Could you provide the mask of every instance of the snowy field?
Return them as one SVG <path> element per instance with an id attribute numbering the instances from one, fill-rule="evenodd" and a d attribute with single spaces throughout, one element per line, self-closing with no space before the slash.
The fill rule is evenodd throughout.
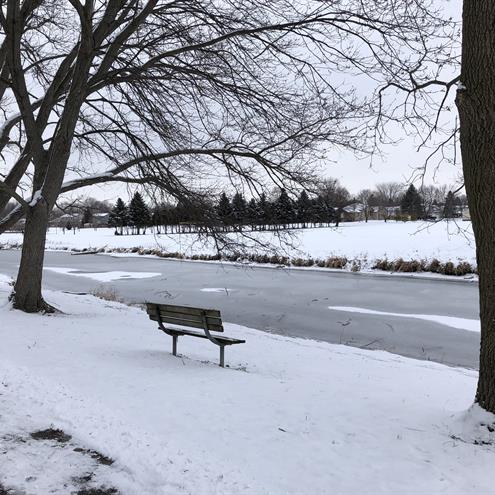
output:
<path id="1" fill-rule="evenodd" d="M 495 418 L 471 407 L 476 383 L 477 372 L 403 358 L 396 355 L 274 335 L 227 324 L 226 335 L 247 339 L 247 343 L 226 349 L 227 369 L 217 367 L 218 350 L 206 340 L 179 338 L 179 358 L 170 355 L 171 339 L 159 332 L 142 310 L 89 297 L 46 291 L 47 300 L 65 312 L 55 316 L 28 315 L 11 310 L 7 297 L 11 288 L 0 278 L 0 396 L 0 485 L 29 495 L 74 493 L 88 487 L 115 487 L 122 495 L 214 495 L 391 494 L 442 494 L 461 495 L 493 493 L 494 446 L 473 444 L 476 439 L 488 440 L 475 426 L 481 420 L 493 422 Z M 29 433 L 49 428 L 60 429 L 68 436 L 54 440 L 33 439 Z"/>
<path id="2" fill-rule="evenodd" d="M 362 222 L 344 223 L 338 228 L 307 229 L 295 231 L 296 237 L 291 240 L 292 246 L 280 249 L 281 253 L 291 257 L 325 258 L 332 256 L 342 256 L 352 259 L 357 259 L 369 264 L 378 259 L 387 258 L 391 260 L 401 258 L 408 259 L 437 259 L 442 262 L 451 261 L 466 261 L 475 265 L 475 249 L 470 222 L 450 222 L 444 221 L 437 223 L 415 222 L 371 221 L 367 223 Z M 131 248 L 160 249 L 167 252 L 183 254 L 187 256 L 198 254 L 215 254 L 213 242 L 199 240 L 192 234 L 158 235 L 151 233 L 143 235 L 115 236 L 113 229 L 80 229 L 74 233 L 60 229 L 51 229 L 48 234 L 47 249 L 120 248 Z M 0 245 L 22 243 L 22 235 L 14 233 L 0 234 Z M 280 248 L 278 240 L 268 233 L 257 233 L 260 239 Z M 247 251 L 255 251 L 259 248 L 253 245 Z"/>

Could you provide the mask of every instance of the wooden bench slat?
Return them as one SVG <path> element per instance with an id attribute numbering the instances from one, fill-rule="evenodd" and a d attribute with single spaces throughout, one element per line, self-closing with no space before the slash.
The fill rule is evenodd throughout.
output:
<path id="1" fill-rule="evenodd" d="M 212 317 L 221 318 L 220 311 L 212 309 L 205 309 L 193 307 L 185 306 L 179 306 L 163 304 L 154 303 L 148 302 L 146 304 L 148 308 L 152 308 L 158 306 L 161 311 L 166 311 L 185 314 L 197 316 L 201 316 L 204 312 L 207 316 Z"/>
<path id="2" fill-rule="evenodd" d="M 180 318 L 172 318 L 160 315 L 163 323 L 167 323 L 177 325 L 181 325 L 189 327 L 203 329 L 204 327 L 202 321 L 191 320 L 187 320 Z M 208 323 L 208 330 L 216 332 L 223 332 L 224 330 L 222 325 Z M 149 314 L 150 319 L 155 321 L 159 321 L 158 316 L 155 312 L 154 314 Z"/>
<path id="3" fill-rule="evenodd" d="M 203 324 L 203 317 L 198 315 L 192 315 L 183 313 L 166 311 L 160 309 L 159 313 L 162 318 L 171 318 L 179 320 L 194 321 Z M 206 316 L 206 321 L 208 325 L 222 325 L 222 321 L 221 318 L 217 317 Z M 147 311 L 148 315 L 152 315 L 156 316 L 157 314 L 156 308 L 148 308 Z"/>
<path id="4" fill-rule="evenodd" d="M 178 306 L 146 302 L 146 309 L 150 319 L 159 323 L 159 328 L 172 337 L 172 354 L 177 357 L 177 341 L 180 336 L 191 336 L 209 340 L 218 346 L 220 350 L 220 366 L 224 368 L 224 350 L 226 346 L 237 344 L 245 343 L 245 340 L 238 339 L 217 335 L 210 335 L 209 331 L 216 332 L 223 332 L 223 328 L 221 316 L 219 310 L 206 309 L 184 306 Z M 185 329 L 184 327 L 200 328 L 202 332 L 193 331 Z M 167 326 L 169 324 L 173 325 L 174 327 Z"/>
<path id="5" fill-rule="evenodd" d="M 187 335 L 205 339 L 208 337 L 203 333 L 175 328 L 167 328 L 173 333 L 179 335 Z M 219 341 L 228 342 L 234 344 L 241 343 L 245 343 L 245 340 L 237 339 L 229 337 L 219 336 L 215 336 L 215 339 Z"/>

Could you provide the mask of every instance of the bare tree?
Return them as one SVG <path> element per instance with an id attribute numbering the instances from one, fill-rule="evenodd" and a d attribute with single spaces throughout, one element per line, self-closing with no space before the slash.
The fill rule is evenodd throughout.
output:
<path id="1" fill-rule="evenodd" d="M 258 190 L 269 180 L 285 187 L 306 186 L 310 175 L 309 163 L 320 155 L 321 143 L 367 152 L 366 139 L 382 140 L 369 124 L 381 103 L 379 98 L 362 98 L 348 86 L 342 85 L 341 76 L 349 71 L 374 81 L 404 81 L 404 66 L 410 69 L 444 50 L 438 34 L 445 24 L 432 13 L 431 5 L 414 0 L 369 2 L 350 0 L 336 2 L 273 0 L 208 1 L 198 0 L 68 0 L 7 0 L 0 11 L 0 107 L 5 118 L 0 130 L 0 148 L 5 164 L 0 187 L 0 216 L 11 197 L 19 206 L 0 220 L 0 233 L 24 216 L 26 220 L 22 257 L 12 299 L 15 307 L 31 312 L 51 310 L 42 297 L 41 288 L 43 257 L 48 217 L 60 194 L 91 185 L 114 181 L 147 185 L 187 205 L 200 202 L 222 177 Z M 88 163 L 106 164 L 106 168 L 93 169 Z M 428 38 L 435 39 L 435 47 L 428 47 Z"/>
<path id="2" fill-rule="evenodd" d="M 401 121 L 421 135 L 423 144 L 431 143 L 432 149 L 426 163 L 427 167 L 435 156 L 441 161 L 449 160 L 457 164 L 457 144 L 460 137 L 460 145 L 464 182 L 454 193 L 465 187 L 476 244 L 477 265 L 479 276 L 481 335 L 479 378 L 475 401 L 485 410 L 495 413 L 495 212 L 493 201 L 495 194 L 495 154 L 493 148 L 495 137 L 495 94 L 493 90 L 495 80 L 495 3 L 487 0 L 463 0 L 462 25 L 462 37 L 454 34 L 450 63 L 440 64 L 431 59 L 426 63 L 431 73 L 405 69 L 406 76 L 403 81 L 391 81 L 379 91 L 383 99 L 390 89 L 395 97 L 399 93 L 406 94 L 406 101 L 402 100 L 386 118 Z M 454 94 L 459 120 L 449 115 Z M 462 51 L 457 45 L 462 42 Z"/>
<path id="3" fill-rule="evenodd" d="M 495 97 L 493 89 L 495 82 L 495 33 L 493 28 L 495 21 L 495 3 L 485 0 L 463 0 L 462 54 L 461 72 L 456 101 L 460 122 L 460 139 L 465 185 L 476 243 L 479 281 L 481 329 L 480 371 L 476 399 L 478 405 L 495 414 L 495 292 L 494 288 L 495 276 L 495 209 L 493 201 L 495 193 L 495 156 L 493 146 L 495 138 L 495 121 L 494 117 Z"/>
<path id="4" fill-rule="evenodd" d="M 446 185 L 439 186 L 433 185 L 423 185 L 419 191 L 423 201 L 423 211 L 426 218 L 433 216 L 435 208 L 444 203 L 447 194 L 448 188 Z"/>
<path id="5" fill-rule="evenodd" d="M 400 201 L 404 192 L 405 188 L 404 184 L 396 182 L 387 182 L 375 185 L 375 190 L 374 196 L 376 201 L 378 205 L 383 206 L 396 206 L 400 204 Z"/>
<path id="6" fill-rule="evenodd" d="M 396 182 L 386 182 L 377 184 L 373 193 L 372 203 L 378 208 L 385 222 L 394 217 L 397 213 L 396 209 L 400 204 L 405 188 L 403 184 Z"/>
<path id="7" fill-rule="evenodd" d="M 315 191 L 320 201 L 322 201 L 326 206 L 327 211 L 333 210 L 334 214 L 336 228 L 340 223 L 344 207 L 348 205 L 351 201 L 351 196 L 348 190 L 340 184 L 339 180 L 334 178 L 328 178 L 321 181 L 318 185 Z"/>
<path id="8" fill-rule="evenodd" d="M 356 197 L 363 206 L 363 211 L 365 218 L 365 222 L 368 222 L 371 211 L 371 202 L 373 202 L 374 196 L 373 191 L 369 189 L 362 189 Z"/>

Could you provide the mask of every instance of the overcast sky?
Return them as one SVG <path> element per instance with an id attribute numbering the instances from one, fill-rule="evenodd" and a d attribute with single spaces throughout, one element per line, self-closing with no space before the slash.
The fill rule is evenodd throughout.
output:
<path id="1" fill-rule="evenodd" d="M 337 178 L 349 189 L 351 193 L 355 193 L 364 188 L 372 188 L 376 184 L 382 182 L 396 181 L 405 183 L 410 181 L 415 169 L 424 165 L 426 156 L 431 150 L 426 149 L 418 150 L 418 142 L 412 137 L 397 136 L 403 140 L 399 145 L 384 145 L 381 149 L 384 157 L 374 157 L 371 165 L 369 158 L 359 159 L 351 153 L 343 152 L 329 148 L 327 152 L 328 160 L 322 164 L 322 175 Z M 428 184 L 445 184 L 450 185 L 459 184 L 462 170 L 458 167 L 443 161 L 440 167 L 436 167 L 437 159 L 427 169 L 424 180 Z M 127 200 L 127 186 L 112 184 L 83 189 L 78 193 L 112 201 L 119 195 Z M 438 0 L 439 4 L 444 10 L 446 15 L 459 20 L 461 16 L 462 0 Z M 455 120 L 457 113 L 451 100 L 451 110 L 446 116 Z M 419 184 L 419 178 L 416 183 Z"/>

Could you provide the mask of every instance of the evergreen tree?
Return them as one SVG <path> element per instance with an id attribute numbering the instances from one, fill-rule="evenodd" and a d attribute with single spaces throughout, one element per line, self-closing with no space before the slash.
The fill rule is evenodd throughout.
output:
<path id="1" fill-rule="evenodd" d="M 401 209 L 402 213 L 410 216 L 414 220 L 423 217 L 423 211 L 422 198 L 421 196 L 413 184 L 411 184 L 402 199 L 401 204 Z"/>
<path id="2" fill-rule="evenodd" d="M 140 193 L 136 192 L 133 197 L 130 203 L 129 208 L 129 216 L 130 226 L 131 224 L 139 235 L 142 228 L 146 232 L 146 227 L 150 225 L 151 219 L 149 210 L 142 197 Z"/>
<path id="3" fill-rule="evenodd" d="M 247 222 L 252 225 L 255 225 L 259 223 L 260 217 L 258 206 L 257 202 L 256 202 L 255 198 L 252 198 L 249 202 L 246 209 L 246 222 Z"/>
<path id="4" fill-rule="evenodd" d="M 217 206 L 217 214 L 221 222 L 226 225 L 230 224 L 232 221 L 232 207 L 230 201 L 225 192 L 224 191 L 220 197 L 219 202 Z"/>
<path id="5" fill-rule="evenodd" d="M 275 203 L 274 210 L 275 208 L 275 218 L 277 222 L 284 225 L 295 221 L 294 207 L 292 201 L 288 195 L 285 189 L 281 189 L 280 195 L 279 196 Z"/>
<path id="6" fill-rule="evenodd" d="M 271 224 L 273 221 L 272 209 L 271 205 L 267 199 L 265 193 L 262 193 L 257 204 L 259 222 L 263 225 Z"/>
<path id="7" fill-rule="evenodd" d="M 242 224 L 246 221 L 246 201 L 241 193 L 237 192 L 234 196 L 232 202 L 232 218 L 235 224 Z"/>
<path id="8" fill-rule="evenodd" d="M 123 227 L 128 225 L 128 210 L 123 200 L 119 197 L 109 216 L 109 225 L 116 228 L 116 233 L 123 234 Z"/>
<path id="9" fill-rule="evenodd" d="M 83 215 L 81 221 L 81 226 L 84 227 L 84 225 L 92 222 L 93 216 L 90 208 L 88 207 L 86 207 L 83 212 Z"/>
<path id="10" fill-rule="evenodd" d="M 299 222 L 305 223 L 310 220 L 311 208 L 311 202 L 306 191 L 304 189 L 300 194 L 297 200 L 296 205 L 296 217 Z"/>
<path id="11" fill-rule="evenodd" d="M 454 218 L 455 216 L 455 212 L 456 208 L 455 199 L 454 193 L 451 191 L 449 191 L 446 197 L 443 212 L 443 217 L 446 218 Z"/>
<path id="12" fill-rule="evenodd" d="M 337 209 L 330 205 L 326 198 L 320 195 L 312 201 L 311 208 L 311 212 L 310 217 L 312 222 L 324 223 L 327 224 L 333 221 L 337 223 L 340 214 L 337 213 Z"/>

